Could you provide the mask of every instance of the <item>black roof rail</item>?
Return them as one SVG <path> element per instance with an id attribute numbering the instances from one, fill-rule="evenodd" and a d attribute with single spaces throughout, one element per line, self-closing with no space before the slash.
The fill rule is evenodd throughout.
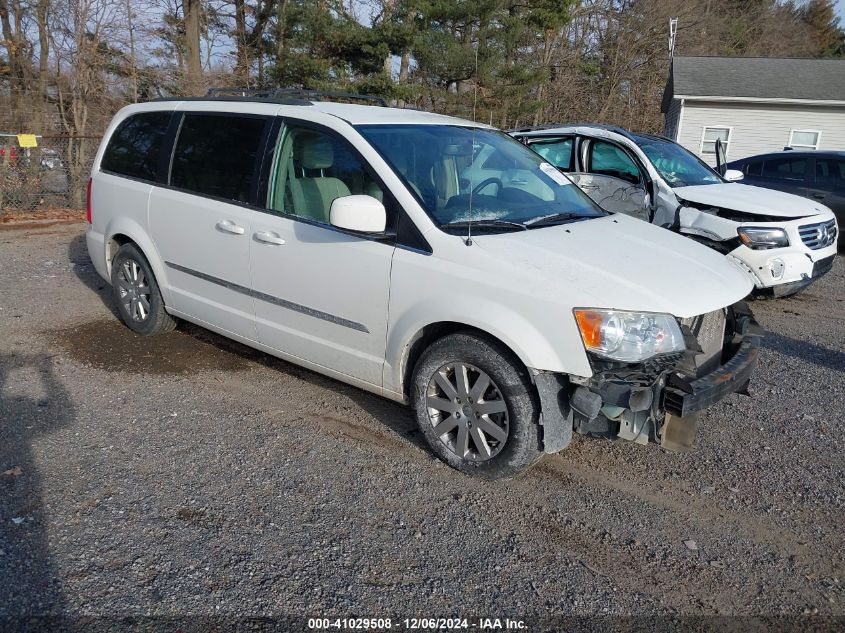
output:
<path id="1" fill-rule="evenodd" d="M 247 89 L 243 88 L 210 88 L 207 93 L 206 98 L 238 98 L 250 100 L 269 100 L 273 101 L 286 100 L 298 100 L 303 102 L 326 101 L 345 102 L 343 101 L 364 102 L 381 106 L 388 106 L 387 101 L 381 96 L 335 91 L 324 91 L 296 88 Z"/>

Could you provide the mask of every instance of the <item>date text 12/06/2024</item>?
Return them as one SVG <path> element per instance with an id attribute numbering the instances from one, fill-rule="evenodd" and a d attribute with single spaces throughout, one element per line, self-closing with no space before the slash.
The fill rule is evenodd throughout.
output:
<path id="1" fill-rule="evenodd" d="M 401 619 L 383 618 L 308 618 L 308 628 L 314 630 L 389 630 L 393 629 L 412 630 L 526 630 L 526 624 L 523 620 L 504 618 L 405 618 Z"/>

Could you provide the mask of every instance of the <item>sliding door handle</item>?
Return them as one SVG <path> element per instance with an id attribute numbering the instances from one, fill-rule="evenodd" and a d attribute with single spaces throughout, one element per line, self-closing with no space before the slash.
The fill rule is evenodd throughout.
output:
<path id="1" fill-rule="evenodd" d="M 233 222 L 229 220 L 222 220 L 216 223 L 216 228 L 221 231 L 237 235 L 242 235 L 245 233 L 245 229 L 242 227 L 237 225 Z"/>
<path id="2" fill-rule="evenodd" d="M 265 231 L 255 232 L 254 236 L 255 240 L 260 242 L 272 245 L 284 245 L 286 241 L 277 234 L 271 232 Z"/>

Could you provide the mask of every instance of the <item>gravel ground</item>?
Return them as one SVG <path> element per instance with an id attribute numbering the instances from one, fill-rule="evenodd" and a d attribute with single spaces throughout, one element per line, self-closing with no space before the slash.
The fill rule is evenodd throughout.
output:
<path id="1" fill-rule="evenodd" d="M 406 408 L 256 352 L 190 325 L 157 339 L 141 339 L 119 324 L 86 252 L 80 223 L 0 229 L 0 473 L 0 568 L 0 629 L 24 627 L 24 617 L 62 615 L 103 628 L 101 617 L 126 618 L 118 627 L 156 622 L 165 630 L 209 629 L 248 616 L 279 617 L 285 629 L 305 629 L 307 617 L 462 617 L 519 618 L 532 630 L 559 629 L 582 616 L 607 616 L 602 629 L 636 614 L 639 622 L 710 625 L 719 630 L 740 619 L 669 620 L 690 616 L 790 616 L 781 625 L 843 629 L 845 609 L 843 441 L 845 394 L 845 261 L 839 257 L 831 274 L 795 298 L 753 304 L 758 319 L 768 332 L 750 398 L 736 395 L 705 413 L 695 452 L 677 455 L 656 447 L 576 437 L 571 447 L 512 482 L 489 483 L 466 478 L 431 457 Z"/>

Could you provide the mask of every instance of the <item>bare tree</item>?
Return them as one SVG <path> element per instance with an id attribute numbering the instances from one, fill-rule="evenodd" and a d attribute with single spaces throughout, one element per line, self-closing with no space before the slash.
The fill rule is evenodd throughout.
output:
<path id="1" fill-rule="evenodd" d="M 201 95 L 204 91 L 204 82 L 202 72 L 200 41 L 201 29 L 201 0 L 182 0 L 184 20 L 185 39 L 184 44 L 187 66 L 187 70 L 185 86 L 185 93 L 189 95 Z"/>

